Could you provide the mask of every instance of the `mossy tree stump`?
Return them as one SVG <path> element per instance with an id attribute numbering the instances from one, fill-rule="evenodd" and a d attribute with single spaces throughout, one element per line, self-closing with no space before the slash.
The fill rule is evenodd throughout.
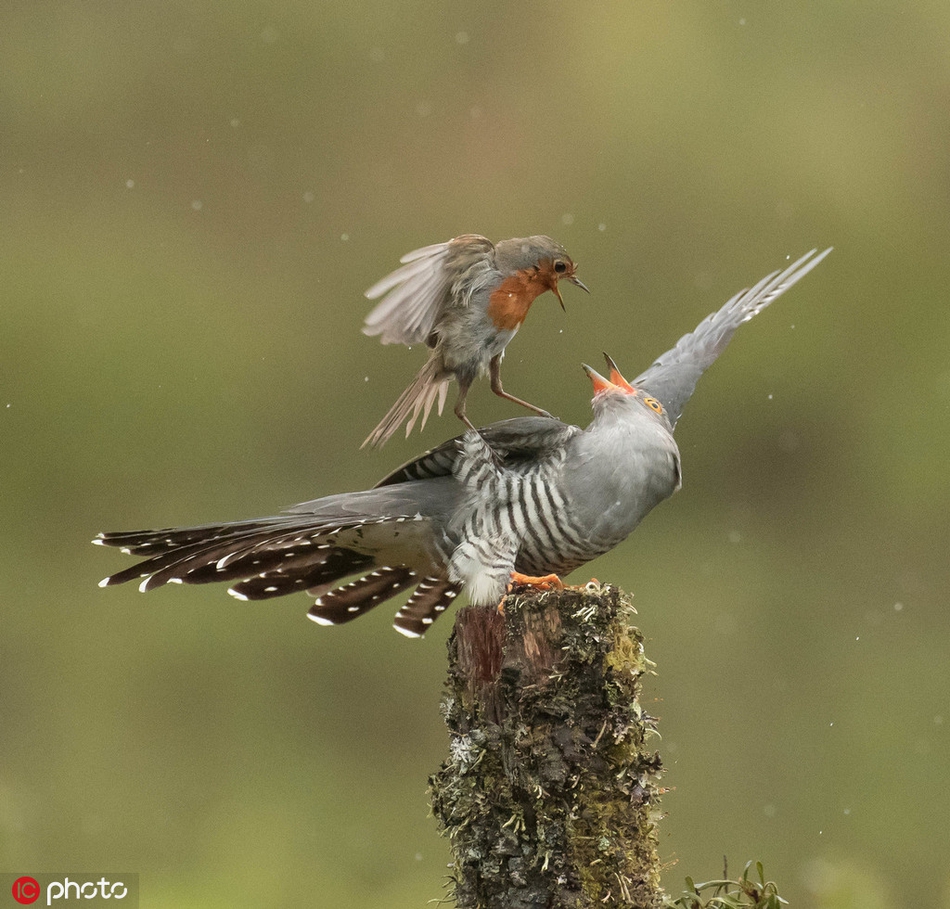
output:
<path id="1" fill-rule="evenodd" d="M 506 598 L 504 609 L 468 607 L 459 611 L 449 645 L 449 675 L 442 706 L 451 737 L 449 758 L 430 780 L 432 807 L 454 850 L 454 895 L 459 909 L 579 909 L 589 907 L 657 907 L 661 900 L 655 828 L 660 757 L 645 745 L 654 725 L 638 704 L 641 676 L 648 667 L 639 631 L 630 624 L 634 608 L 617 588 L 590 583 L 586 588 L 544 592 L 517 590 Z"/>

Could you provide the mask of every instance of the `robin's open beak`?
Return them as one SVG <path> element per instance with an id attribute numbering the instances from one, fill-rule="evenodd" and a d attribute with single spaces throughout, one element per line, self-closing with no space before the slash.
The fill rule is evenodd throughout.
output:
<path id="1" fill-rule="evenodd" d="M 566 312 L 566 308 L 559 289 L 558 283 L 556 280 L 551 288 L 551 289 L 558 299 L 561 306 L 562 310 Z M 590 292 L 588 288 L 584 285 L 582 281 L 573 275 L 570 275 L 565 278 L 589 294 Z"/>
<path id="2" fill-rule="evenodd" d="M 580 279 L 573 275 L 571 275 L 568 280 L 589 294 L 590 292 L 588 288 Z"/>

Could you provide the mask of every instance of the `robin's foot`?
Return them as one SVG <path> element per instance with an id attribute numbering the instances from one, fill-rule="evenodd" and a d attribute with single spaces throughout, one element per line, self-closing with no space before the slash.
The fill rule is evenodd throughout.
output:
<path id="1" fill-rule="evenodd" d="M 485 437 L 483 433 L 479 432 L 484 442 L 490 453 L 493 465 L 496 469 L 500 470 L 504 468 L 504 462 L 502 457 L 491 445 L 489 441 Z"/>
<path id="2" fill-rule="evenodd" d="M 522 399 L 516 397 L 504 391 L 494 390 L 497 395 L 505 399 L 522 406 L 540 416 L 551 419 L 558 419 L 547 411 Z"/>
<path id="3" fill-rule="evenodd" d="M 525 575 L 518 572 L 512 572 L 509 584 L 509 590 L 515 586 L 526 586 L 533 587 L 540 590 L 563 590 L 565 586 L 559 576 L 555 574 L 550 574 L 538 577 Z"/>

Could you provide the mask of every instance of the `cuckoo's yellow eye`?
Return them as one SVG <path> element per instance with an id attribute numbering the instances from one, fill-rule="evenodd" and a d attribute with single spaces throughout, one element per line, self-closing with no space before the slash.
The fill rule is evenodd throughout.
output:
<path id="1" fill-rule="evenodd" d="M 659 401 L 652 397 L 645 397 L 643 400 L 646 406 L 658 413 L 662 414 L 664 411 L 663 407 Z"/>

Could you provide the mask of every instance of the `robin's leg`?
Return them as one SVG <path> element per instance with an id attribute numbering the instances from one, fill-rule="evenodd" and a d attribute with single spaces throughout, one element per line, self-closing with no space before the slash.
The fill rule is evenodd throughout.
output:
<path id="1" fill-rule="evenodd" d="M 472 382 L 466 383 L 460 382 L 460 389 L 454 412 L 458 417 L 468 428 L 480 433 L 490 452 L 494 463 L 498 468 L 502 467 L 502 461 L 497 452 L 493 449 L 488 441 L 484 436 L 472 423 L 467 417 L 465 403 L 468 391 Z"/>
<path id="2" fill-rule="evenodd" d="M 459 383 L 459 392 L 454 411 L 457 417 L 471 430 L 476 430 L 476 428 L 469 419 L 466 414 L 466 400 L 471 382 L 466 383 L 461 381 Z"/>
<path id="3" fill-rule="evenodd" d="M 503 389 L 500 372 L 501 355 L 497 355 L 490 360 L 490 381 L 492 391 L 498 396 L 520 405 L 536 413 L 541 416 L 553 418 L 550 413 L 530 403 L 507 392 Z"/>

